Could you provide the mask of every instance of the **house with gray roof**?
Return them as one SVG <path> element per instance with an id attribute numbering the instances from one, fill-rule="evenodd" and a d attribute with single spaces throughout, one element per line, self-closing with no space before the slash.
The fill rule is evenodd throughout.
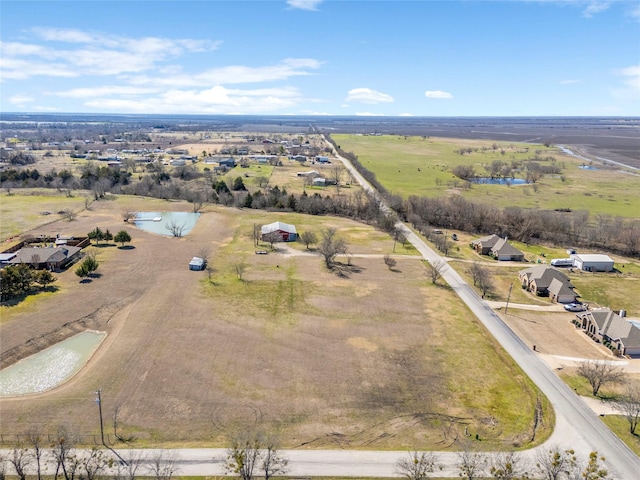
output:
<path id="1" fill-rule="evenodd" d="M 488 255 L 496 243 L 501 238 L 497 235 L 493 234 L 488 236 L 477 239 L 471 242 L 471 247 L 477 252 L 482 255 Z"/>
<path id="2" fill-rule="evenodd" d="M 503 261 L 524 261 L 524 253 L 509 244 L 506 238 L 499 238 L 495 243 L 491 249 L 489 254 L 498 260 Z"/>
<path id="3" fill-rule="evenodd" d="M 570 282 L 569 278 L 562 272 L 552 267 L 545 265 L 538 265 L 519 271 L 519 277 L 522 287 L 534 293 L 539 296 L 549 296 L 554 301 L 560 303 L 572 303 L 576 301 L 577 295 L 573 289 L 574 287 Z"/>
<path id="4" fill-rule="evenodd" d="M 601 342 L 606 345 L 615 348 L 621 355 L 640 356 L 640 329 L 631 322 L 626 320 L 608 308 L 602 308 L 576 314 L 580 325 L 585 332 L 597 342 Z"/>

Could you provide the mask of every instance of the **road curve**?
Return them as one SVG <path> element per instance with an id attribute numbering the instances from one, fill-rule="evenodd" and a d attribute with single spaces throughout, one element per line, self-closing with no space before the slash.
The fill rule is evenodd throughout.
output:
<path id="1" fill-rule="evenodd" d="M 401 229 L 406 237 L 425 259 L 431 263 L 438 262 L 445 264 L 442 273 L 444 279 L 506 351 L 547 397 L 553 406 L 556 414 L 556 429 L 547 444 L 573 449 L 584 454 L 596 451 L 607 459 L 607 466 L 614 478 L 622 480 L 632 480 L 640 478 L 640 458 L 631 451 L 598 417 L 546 364 L 543 360 L 512 331 L 492 309 L 444 260 L 407 226 L 400 222 L 396 226 Z M 358 182 L 378 200 L 384 210 L 390 211 L 378 193 L 364 178 L 347 159 L 342 158 L 334 148 L 334 153 Z"/>

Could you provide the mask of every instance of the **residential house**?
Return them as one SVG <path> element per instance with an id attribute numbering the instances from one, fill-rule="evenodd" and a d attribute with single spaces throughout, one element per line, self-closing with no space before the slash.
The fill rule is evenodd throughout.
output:
<path id="1" fill-rule="evenodd" d="M 50 246 L 44 247 L 25 247 L 16 252 L 16 255 L 7 262 L 14 265 L 24 263 L 32 265 L 36 268 L 41 269 L 45 268 L 51 270 L 58 270 L 63 268 L 75 259 L 79 257 L 81 249 L 80 247 L 66 245 L 55 247 Z"/>
<path id="2" fill-rule="evenodd" d="M 640 356 L 640 329 L 632 323 L 626 320 L 608 308 L 602 308 L 576 314 L 581 328 L 590 336 L 595 340 L 616 349 L 621 355 Z"/>
<path id="3" fill-rule="evenodd" d="M 219 166 L 223 166 L 229 168 L 234 168 L 236 165 L 235 159 L 231 158 L 228 158 L 219 160 L 218 161 Z"/>
<path id="4" fill-rule="evenodd" d="M 524 253 L 514 247 L 508 243 L 506 238 L 497 241 L 491 249 L 489 255 L 493 256 L 496 259 L 502 261 L 524 261 Z"/>
<path id="5" fill-rule="evenodd" d="M 271 234 L 277 234 L 279 241 L 291 242 L 296 240 L 298 236 L 295 226 L 281 222 L 277 221 L 267 225 L 262 226 L 261 231 L 261 236 L 263 241 L 269 241 Z"/>
<path id="6" fill-rule="evenodd" d="M 572 303 L 576 301 L 577 295 L 573 289 L 574 288 L 568 277 L 557 269 L 544 265 L 536 265 L 536 266 L 519 271 L 519 277 L 522 287 L 534 293 L 539 296 L 549 296 L 554 301 L 560 303 Z"/>
<path id="7" fill-rule="evenodd" d="M 498 235 L 493 234 L 473 241 L 471 243 L 471 247 L 477 252 L 482 255 L 488 255 L 493 247 L 500 238 Z"/>

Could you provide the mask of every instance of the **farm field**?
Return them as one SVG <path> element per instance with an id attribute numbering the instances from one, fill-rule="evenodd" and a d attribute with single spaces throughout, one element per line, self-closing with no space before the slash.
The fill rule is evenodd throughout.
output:
<path id="1" fill-rule="evenodd" d="M 368 136 L 341 134 L 335 134 L 331 136 L 344 151 L 355 153 L 364 167 L 375 173 L 377 178 L 390 192 L 406 197 L 413 195 L 433 197 L 456 193 L 469 199 L 504 207 L 516 205 L 525 208 L 588 210 L 592 215 L 605 214 L 616 216 L 635 217 L 640 207 L 640 197 L 634 193 L 640 190 L 640 177 L 623 169 L 610 169 L 594 164 L 595 170 L 587 170 L 579 168 L 584 162 L 563 153 L 557 148 L 531 144 L 429 137 L 385 135 L 381 136 Z M 450 173 L 453 168 L 460 165 L 472 165 L 476 173 L 482 176 L 485 172 L 484 166 L 496 160 L 507 162 L 523 160 L 534 156 L 537 151 L 541 157 L 554 156 L 557 164 L 563 168 L 560 175 L 545 175 L 534 185 L 473 185 L 467 189 L 461 188 L 464 182 Z M 478 150 L 460 155 L 455 151 L 467 148 Z"/>
<path id="2" fill-rule="evenodd" d="M 118 434 L 137 438 L 133 445 L 226 445 L 230 436 L 244 429 L 262 429 L 280 435 L 284 447 L 318 448 L 447 449 L 466 429 L 486 450 L 529 446 L 536 402 L 539 396 L 533 385 L 486 333 L 451 291 L 428 281 L 423 264 L 411 249 L 396 245 L 397 266 L 389 271 L 381 258 L 393 250 L 392 238 L 365 225 L 345 219 L 207 207 L 191 234 L 181 239 L 150 234 L 123 224 L 120 211 L 190 211 L 190 204 L 111 195 L 111 200 L 95 202 L 73 222 L 59 221 L 32 229 L 29 234 L 49 233 L 84 234 L 97 226 L 115 231 L 125 226 L 133 238 L 133 249 L 99 248 L 100 277 L 82 285 L 71 270 L 58 276 L 57 293 L 32 299 L 26 306 L 2 307 L 2 352 L 20 353 L 29 339 L 39 336 L 44 344 L 71 321 L 109 334 L 87 366 L 68 383 L 46 394 L 0 401 L 4 434 L 21 433 L 34 426 L 53 428 L 62 423 L 87 436 L 99 431 L 93 391 L 102 388 L 103 408 L 109 426 L 118 405 Z M 335 227 L 351 246 L 344 277 L 327 271 L 321 258 L 300 244 L 279 245 L 266 255 L 254 255 L 253 226 L 279 220 L 294 224 L 301 231 Z M 211 279 L 206 272 L 188 271 L 188 260 L 203 248 L 210 250 Z M 553 414 L 542 397 L 545 421 L 535 440 L 540 443 L 550 432 Z M 241 280 L 237 279 L 236 264 L 247 265 Z"/>

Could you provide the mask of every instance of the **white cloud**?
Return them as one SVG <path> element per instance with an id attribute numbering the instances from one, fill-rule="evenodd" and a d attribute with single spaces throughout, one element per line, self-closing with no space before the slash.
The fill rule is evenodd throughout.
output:
<path id="1" fill-rule="evenodd" d="M 121 95 L 128 96 L 141 95 L 158 92 L 158 89 L 134 87 L 130 86 L 102 86 L 100 87 L 78 88 L 69 90 L 56 92 L 55 95 L 60 97 L 73 98 L 90 98 L 107 96 L 112 95 Z"/>
<path id="2" fill-rule="evenodd" d="M 406 117 L 410 117 L 414 116 L 414 114 L 408 113 L 402 113 L 397 116 Z"/>
<path id="3" fill-rule="evenodd" d="M 207 40 L 148 37 L 135 38 L 85 32 L 80 30 L 68 29 L 35 28 L 30 30 L 33 35 L 31 43 L 3 42 L 0 46 L 2 57 L 2 77 L 9 79 L 23 79 L 35 76 L 59 76 L 70 77 L 92 75 L 101 75 L 105 76 L 146 71 L 156 68 L 163 62 L 171 58 L 179 57 L 187 53 L 198 53 L 217 49 L 220 43 Z M 66 43 L 65 48 L 60 48 L 58 43 Z M 38 45 L 38 40 L 45 42 Z"/>
<path id="4" fill-rule="evenodd" d="M 245 90 L 235 89 L 229 89 L 222 86 L 216 86 L 203 90 L 192 90 L 170 89 L 153 96 L 130 98 L 96 98 L 86 101 L 84 105 L 93 108 L 100 108 L 107 111 L 151 113 L 197 113 L 220 114 L 255 114 L 289 108 L 302 104 L 304 100 L 298 90 L 292 87 Z"/>
<path id="5" fill-rule="evenodd" d="M 628 16 L 637 21 L 640 21 L 640 5 L 635 6 L 635 7 L 628 11 Z"/>
<path id="6" fill-rule="evenodd" d="M 374 90 L 367 88 L 357 88 L 349 91 L 347 97 L 344 101 L 351 102 L 357 102 L 369 104 L 385 103 L 389 103 L 394 101 L 393 97 L 384 93 Z"/>
<path id="7" fill-rule="evenodd" d="M 9 103 L 13 104 L 14 105 L 23 105 L 27 103 L 30 103 L 34 101 L 33 97 L 26 95 L 18 94 L 13 96 L 8 99 Z"/>
<path id="8" fill-rule="evenodd" d="M 619 70 L 615 73 L 619 76 L 623 77 L 622 84 L 620 87 L 611 89 L 611 94 L 615 97 L 636 102 L 640 102 L 640 64 L 638 65 L 630 66 Z"/>
<path id="9" fill-rule="evenodd" d="M 316 11 L 319 4 L 322 3 L 322 0 L 287 0 L 287 4 L 292 8 L 312 11 Z"/>
<path id="10" fill-rule="evenodd" d="M 577 79 L 566 79 L 568 80 L 563 80 L 559 82 L 560 85 L 564 85 L 575 84 L 581 83 L 581 80 Z"/>
<path id="11" fill-rule="evenodd" d="M 451 99 L 454 97 L 451 93 L 443 91 L 438 90 L 435 90 L 431 91 L 425 91 L 425 95 L 427 98 L 436 99 Z"/>
<path id="12" fill-rule="evenodd" d="M 602 12 L 607 10 L 610 6 L 612 2 L 611 0 L 589 0 L 587 4 L 583 11 L 583 15 L 588 18 L 590 18 L 594 15 Z"/>

